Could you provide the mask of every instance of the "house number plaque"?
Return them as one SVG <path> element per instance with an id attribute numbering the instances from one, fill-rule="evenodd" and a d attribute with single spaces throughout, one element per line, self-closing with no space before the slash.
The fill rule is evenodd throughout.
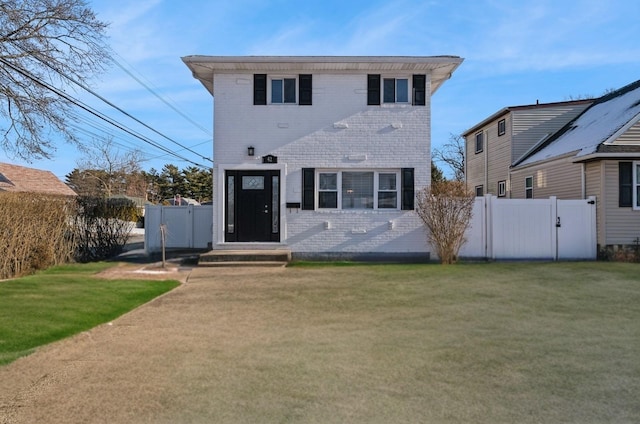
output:
<path id="1" fill-rule="evenodd" d="M 271 155 L 265 155 L 267 156 L 263 156 L 263 163 L 268 164 L 278 163 L 277 162 L 277 156 Z"/>

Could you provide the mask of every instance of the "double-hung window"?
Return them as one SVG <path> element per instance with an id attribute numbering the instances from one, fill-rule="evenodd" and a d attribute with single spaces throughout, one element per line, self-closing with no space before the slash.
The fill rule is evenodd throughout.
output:
<path id="1" fill-rule="evenodd" d="M 407 78 L 383 78 L 383 103 L 409 103 L 409 84 Z"/>
<path id="2" fill-rule="evenodd" d="M 392 209 L 397 210 L 399 206 L 399 172 L 393 171 L 320 171 L 317 178 L 318 208 L 323 209 L 361 210 L 366 209 Z"/>
<path id="3" fill-rule="evenodd" d="M 533 197 L 533 176 L 527 176 L 525 179 L 525 198 L 530 199 L 534 198 Z"/>
<path id="4" fill-rule="evenodd" d="M 483 132 L 479 132 L 475 134 L 475 154 L 479 153 L 483 151 L 484 143 L 484 136 L 483 138 L 484 133 Z"/>
<path id="5" fill-rule="evenodd" d="M 296 78 L 271 78 L 271 104 L 296 104 Z"/>

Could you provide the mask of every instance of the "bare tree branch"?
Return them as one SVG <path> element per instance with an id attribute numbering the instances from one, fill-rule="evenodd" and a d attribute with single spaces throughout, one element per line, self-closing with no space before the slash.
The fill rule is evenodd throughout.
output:
<path id="1" fill-rule="evenodd" d="M 60 134 L 67 142 L 78 143 L 70 124 L 74 119 L 71 114 L 72 104 L 48 89 L 47 84 L 60 89 L 69 84 L 68 78 L 86 84 L 94 76 L 103 70 L 109 55 L 109 50 L 106 44 L 106 23 L 99 21 L 83 0 L 0 0 L 0 103 L 0 147 L 7 152 L 25 159 L 48 157 L 55 151 L 54 134 Z"/>
<path id="2" fill-rule="evenodd" d="M 443 145 L 442 149 L 433 149 L 432 159 L 436 162 L 443 163 L 453 172 L 454 180 L 459 181 L 464 181 L 465 177 L 465 139 L 460 135 L 450 134 L 449 141 Z"/>

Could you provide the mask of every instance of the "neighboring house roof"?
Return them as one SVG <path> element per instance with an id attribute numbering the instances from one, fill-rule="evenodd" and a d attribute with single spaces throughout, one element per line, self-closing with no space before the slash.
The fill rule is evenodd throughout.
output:
<path id="1" fill-rule="evenodd" d="M 76 196 L 75 192 L 60 180 L 50 171 L 36 169 L 4 163 L 0 163 L 0 191 L 40 193 L 49 194 L 71 196 Z"/>
<path id="2" fill-rule="evenodd" d="M 457 56 L 211 56 L 195 55 L 183 57 L 183 62 L 191 69 L 193 76 L 201 82 L 213 96 L 214 95 L 213 78 L 214 72 L 244 71 L 249 72 L 285 71 L 298 70 L 302 71 L 345 72 L 356 71 L 369 73 L 400 72 L 412 73 L 429 72 L 431 76 L 431 95 L 449 78 L 457 67 L 462 63 L 463 59 Z"/>
<path id="3" fill-rule="evenodd" d="M 614 141 L 629 128 L 640 120 L 640 80 L 599 98 L 589 107 L 555 134 L 514 165 L 525 165 L 564 155 L 574 154 L 579 159 L 599 152 L 604 153 L 638 152 L 637 145 L 612 145 Z"/>
<path id="4" fill-rule="evenodd" d="M 546 103 L 539 103 L 528 105 L 513 106 L 505 107 L 462 133 L 465 138 L 469 135 L 478 131 L 488 124 L 505 115 L 510 112 L 535 109 L 541 109 L 566 105 L 589 104 L 594 102 L 594 99 L 588 99 L 584 100 L 580 100 Z"/>

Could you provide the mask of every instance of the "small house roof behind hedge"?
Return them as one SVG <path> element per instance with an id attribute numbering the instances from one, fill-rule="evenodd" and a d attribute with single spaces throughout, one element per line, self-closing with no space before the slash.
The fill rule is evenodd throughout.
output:
<path id="1" fill-rule="evenodd" d="M 60 180 L 50 171 L 42 170 L 9 164 L 0 162 L 0 191 L 41 193 L 59 195 L 72 196 L 76 196 L 75 192 Z"/>

